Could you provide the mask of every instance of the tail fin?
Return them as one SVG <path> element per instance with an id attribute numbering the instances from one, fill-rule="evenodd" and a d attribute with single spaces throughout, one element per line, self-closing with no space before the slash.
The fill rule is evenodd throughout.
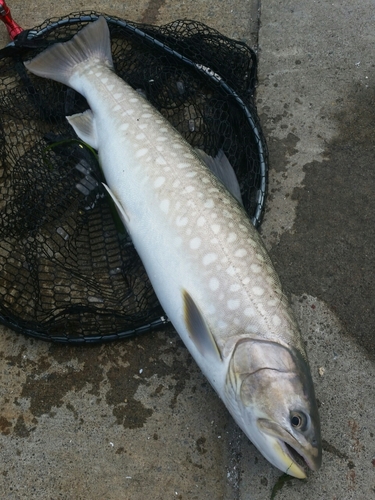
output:
<path id="1" fill-rule="evenodd" d="M 58 43 L 47 49 L 30 61 L 26 62 L 25 65 L 28 70 L 38 76 L 49 78 L 67 85 L 70 85 L 70 79 L 77 65 L 93 58 L 99 59 L 103 63 L 109 67 L 113 68 L 109 30 L 105 18 L 101 16 L 98 20 L 87 25 L 73 37 L 70 41 L 63 43 Z"/>

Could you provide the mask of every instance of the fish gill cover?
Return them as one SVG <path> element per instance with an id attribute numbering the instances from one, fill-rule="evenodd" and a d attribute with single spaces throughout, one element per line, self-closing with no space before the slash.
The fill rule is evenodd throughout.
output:
<path id="1" fill-rule="evenodd" d="M 121 226 L 101 183 L 102 178 L 95 151 L 78 140 L 65 117 L 86 110 L 88 106 L 84 98 L 73 90 L 53 81 L 35 77 L 25 70 L 23 63 L 53 43 L 68 40 L 86 24 L 98 19 L 99 13 L 74 13 L 59 19 L 50 19 L 34 29 L 21 32 L 12 43 L 0 50 L 0 321 L 18 331 L 41 339 L 74 343 L 106 341 L 134 335 L 162 325 L 167 321 L 129 236 Z M 178 21 L 159 27 L 138 24 L 105 15 L 110 27 L 113 57 L 116 73 L 148 99 L 174 126 L 192 146 L 214 156 L 222 149 L 233 167 L 238 179 L 244 206 L 256 227 L 261 223 L 267 184 L 267 151 L 255 109 L 256 58 L 254 52 L 243 43 L 229 39 L 203 24 L 193 21 Z"/>

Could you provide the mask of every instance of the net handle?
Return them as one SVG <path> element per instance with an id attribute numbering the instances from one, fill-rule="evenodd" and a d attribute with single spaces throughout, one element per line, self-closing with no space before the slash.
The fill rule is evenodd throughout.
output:
<path id="1" fill-rule="evenodd" d="M 20 33 L 24 31 L 22 27 L 19 26 L 13 18 L 11 14 L 10 9 L 4 0 L 0 0 L 0 20 L 4 22 L 8 31 L 10 39 L 13 41 Z"/>

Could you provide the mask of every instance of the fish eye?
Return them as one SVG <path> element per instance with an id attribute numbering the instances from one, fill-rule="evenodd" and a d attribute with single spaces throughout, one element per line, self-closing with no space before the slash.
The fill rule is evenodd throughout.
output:
<path id="1" fill-rule="evenodd" d="M 290 421 L 293 428 L 300 430 L 305 430 L 307 422 L 307 417 L 304 413 L 295 411 L 292 411 L 290 415 Z"/>

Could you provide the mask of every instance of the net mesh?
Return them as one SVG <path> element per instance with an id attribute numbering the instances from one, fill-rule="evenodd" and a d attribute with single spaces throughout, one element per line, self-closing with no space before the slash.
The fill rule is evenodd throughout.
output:
<path id="1" fill-rule="evenodd" d="M 84 98 L 71 89 L 52 81 L 35 77 L 24 70 L 23 61 L 32 57 L 52 43 L 68 40 L 87 23 L 97 19 L 98 13 L 74 13 L 61 19 L 50 19 L 34 29 L 22 33 L 0 53 L 0 321 L 20 332 L 47 340 L 76 343 L 105 341 L 137 334 L 162 325 L 167 321 L 129 236 L 119 225 L 101 183 L 102 178 L 95 152 L 78 140 L 64 117 L 89 108 Z M 260 224 L 266 191 L 267 155 L 253 101 L 256 73 L 256 56 L 245 44 L 231 40 L 198 22 L 178 21 L 159 27 L 138 24 L 105 15 L 110 27 L 114 65 L 117 74 L 146 97 L 179 131 L 190 144 L 214 156 L 223 148 L 238 178 L 245 208 L 256 226 Z"/>

